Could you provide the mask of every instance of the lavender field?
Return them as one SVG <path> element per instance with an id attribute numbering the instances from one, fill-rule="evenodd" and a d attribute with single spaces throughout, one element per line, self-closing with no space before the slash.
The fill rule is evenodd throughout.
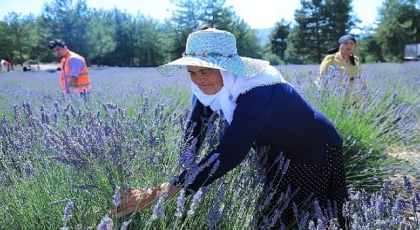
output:
<path id="1" fill-rule="evenodd" d="M 186 150 L 199 156 L 197 160 L 216 145 L 224 128 L 223 123 L 216 116 L 202 148 L 194 151 L 184 143 L 185 126 L 191 109 L 191 96 L 188 74 L 182 70 L 175 76 L 167 78 L 161 76 L 152 68 L 90 68 L 93 89 L 87 102 L 77 96 L 60 96 L 58 74 L 44 71 L 0 73 L 0 229 L 239 229 L 267 229 L 279 220 L 282 208 L 269 220 L 258 226 L 255 225 L 254 213 L 258 208 L 257 200 L 262 189 L 262 183 L 256 161 L 260 152 L 252 150 L 246 160 L 237 168 L 211 185 L 188 197 L 182 191 L 176 199 L 165 201 L 160 198 L 153 208 L 119 219 L 107 215 L 108 211 L 119 202 L 119 189 L 156 186 L 177 176 L 185 164 L 182 157 Z M 318 73 L 318 65 L 299 65 L 278 66 L 284 77 L 316 108 L 325 114 L 337 127 L 344 141 L 346 172 L 351 196 L 343 211 L 348 220 L 348 229 L 420 229 L 420 63 L 398 64 L 367 64 L 363 66 L 366 80 L 369 85 L 369 99 L 359 104 L 343 108 L 344 92 L 333 80 L 327 88 L 320 88 L 314 83 Z M 296 207 L 296 220 L 301 229 L 337 229 L 336 220 L 330 218 L 332 210 L 321 210 L 315 206 L 316 215 L 308 218 L 309 214 L 304 207 Z M 287 206 L 291 191 L 281 191 L 285 194 L 280 202 Z M 361 95 L 357 89 L 350 96 L 356 98 Z"/>

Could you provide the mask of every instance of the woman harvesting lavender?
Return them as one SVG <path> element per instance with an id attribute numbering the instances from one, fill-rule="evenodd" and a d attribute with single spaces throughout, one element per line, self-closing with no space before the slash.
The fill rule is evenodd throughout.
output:
<path id="1" fill-rule="evenodd" d="M 282 192 L 291 189 L 295 192 L 290 203 L 282 212 L 276 227 L 282 223 L 292 228 L 297 224 L 294 216 L 293 205 L 302 206 L 310 197 L 310 203 L 326 209 L 329 204 L 335 204 L 336 214 L 341 226 L 344 227 L 344 220 L 342 216 L 342 205 L 347 196 L 342 155 L 342 143 L 339 135 L 329 120 L 310 106 L 282 77 L 279 72 L 266 61 L 242 57 L 238 56 L 235 37 L 228 32 L 211 28 L 191 33 L 188 38 L 185 52 L 181 58 L 157 68 L 162 75 L 169 76 L 182 66 L 186 66 L 191 78 L 191 89 L 198 99 L 194 106 L 189 123 L 193 137 L 200 138 L 203 134 L 203 117 L 208 117 L 215 111 L 229 124 L 217 148 L 206 156 L 199 164 L 200 171 L 192 170 L 184 170 L 174 183 L 165 183 L 145 191 L 139 188 L 132 188 L 128 197 L 122 196 L 120 205 L 110 213 L 119 217 L 150 207 L 164 190 L 167 199 L 176 196 L 183 187 L 187 193 L 193 193 L 201 187 L 208 185 L 239 165 L 246 158 L 252 146 L 267 146 L 267 159 L 262 166 L 266 172 L 265 193 L 276 190 L 272 199 L 259 213 L 260 219 L 257 226 L 262 226 L 278 212 L 279 208 L 276 202 Z M 275 167 L 281 154 L 290 162 L 287 170 L 280 180 L 282 173 L 278 173 L 279 167 Z M 200 142 L 193 142 L 198 149 Z M 315 215 L 316 209 L 309 212 Z"/>

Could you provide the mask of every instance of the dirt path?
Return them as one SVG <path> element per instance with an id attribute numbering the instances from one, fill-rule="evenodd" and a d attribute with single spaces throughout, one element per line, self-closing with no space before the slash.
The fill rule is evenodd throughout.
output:
<path id="1" fill-rule="evenodd" d="M 390 156 L 395 158 L 396 159 L 401 160 L 414 169 L 417 170 L 417 174 L 420 170 L 420 152 L 409 151 L 407 150 L 404 151 L 390 150 L 389 154 Z M 410 179 L 411 185 L 419 190 L 420 190 L 420 179 L 418 175 L 405 175 Z M 389 176 L 392 181 L 402 183 L 402 178 L 403 174 L 398 173 L 394 175 Z"/>

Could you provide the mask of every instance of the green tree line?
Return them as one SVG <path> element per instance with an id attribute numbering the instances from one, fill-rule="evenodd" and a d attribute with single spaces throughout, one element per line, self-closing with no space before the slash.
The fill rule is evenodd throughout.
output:
<path id="1" fill-rule="evenodd" d="M 41 15 L 24 15 L 11 12 L 0 21 L 0 58 L 7 58 L 17 64 L 30 60 L 36 60 L 42 62 L 58 61 L 47 48 L 48 41 L 59 37 L 65 41 L 69 49 L 86 57 L 88 64 L 116 66 L 133 66 L 150 67 L 159 65 L 180 57 L 185 49 L 185 42 L 188 35 L 204 23 L 211 23 L 217 28 L 232 32 L 237 37 L 238 55 L 269 60 L 272 64 L 289 63 L 303 64 L 320 63 L 328 50 L 335 47 L 340 36 L 356 29 L 360 30 L 357 46 L 357 54 L 364 62 L 397 62 L 403 60 L 405 44 L 420 43 L 420 0 L 385 0 L 378 10 L 378 18 L 374 28 L 357 28 L 360 21 L 354 13 L 352 0 L 301 0 L 301 7 L 295 11 L 293 23 L 282 19 L 275 24 L 267 44 L 261 45 L 255 30 L 236 14 L 232 7 L 225 6 L 226 0 L 170 0 L 176 7 L 170 18 L 163 21 L 144 15 L 140 11 L 134 15 L 116 8 L 108 10 L 89 7 L 86 0 L 55 0 L 43 4 Z"/>

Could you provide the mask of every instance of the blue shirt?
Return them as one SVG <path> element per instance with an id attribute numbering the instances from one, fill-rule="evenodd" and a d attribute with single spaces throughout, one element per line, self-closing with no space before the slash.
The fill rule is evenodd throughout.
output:
<path id="1" fill-rule="evenodd" d="M 282 152 L 285 158 L 290 159 L 290 164 L 321 164 L 326 162 L 325 144 L 341 145 L 341 139 L 336 129 L 328 119 L 309 105 L 292 86 L 286 83 L 256 87 L 239 96 L 236 101 L 237 105 L 233 116 L 233 120 L 227 129 L 218 146 L 214 152 L 208 154 L 199 164 L 204 164 L 213 153 L 218 153 L 219 167 L 209 178 L 209 173 L 214 163 L 203 169 L 197 176 L 193 183 L 186 187 L 195 191 L 202 186 L 205 186 L 224 175 L 237 166 L 245 159 L 252 146 L 270 146 L 267 164 L 273 161 Z M 193 131 L 193 136 L 198 137 L 202 130 L 202 117 L 207 117 L 213 113 L 210 109 L 197 100 L 193 109 L 190 119 L 197 124 Z M 187 173 L 185 170 L 178 178 L 178 183 L 182 184 Z"/>

